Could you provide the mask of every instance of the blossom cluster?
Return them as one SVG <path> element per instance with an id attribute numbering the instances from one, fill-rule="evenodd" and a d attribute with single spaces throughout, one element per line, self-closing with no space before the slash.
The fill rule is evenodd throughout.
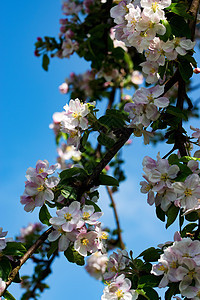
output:
<path id="1" fill-rule="evenodd" d="M 196 240 L 192 240 L 189 238 L 180 239 L 175 241 L 171 246 L 165 247 L 164 252 L 160 257 L 157 265 L 153 265 L 151 273 L 157 276 L 163 275 L 159 285 L 160 288 L 166 287 L 169 283 L 174 282 L 179 283 L 179 288 L 181 295 L 193 300 L 199 299 L 200 293 L 200 241 Z"/>
<path id="2" fill-rule="evenodd" d="M 104 252 L 103 240 L 107 239 L 108 235 L 107 233 L 101 230 L 101 223 L 97 220 L 102 216 L 103 212 L 95 212 L 93 205 L 85 205 L 81 206 L 80 202 L 74 201 L 68 206 L 66 206 L 56 212 L 57 216 L 50 219 L 49 222 L 53 225 L 54 231 L 50 233 L 48 238 L 51 242 L 59 239 L 58 246 L 58 251 L 65 251 L 71 245 L 73 245 L 75 250 L 81 255 L 85 257 L 89 251 L 89 253 L 93 253 L 99 250 L 100 251 Z"/>
<path id="3" fill-rule="evenodd" d="M 138 294 L 135 290 L 131 289 L 131 282 L 127 277 L 126 279 L 124 274 L 120 274 L 122 275 L 117 276 L 111 281 L 108 284 L 104 289 L 103 294 L 101 297 L 101 300 L 135 300 L 138 298 Z"/>
<path id="4" fill-rule="evenodd" d="M 148 143 L 148 137 L 152 135 L 143 129 L 148 127 L 152 121 L 154 121 L 158 119 L 160 115 L 159 109 L 166 108 L 169 104 L 169 100 L 167 97 L 163 97 L 164 91 L 164 86 L 157 85 L 157 86 L 149 88 L 145 88 L 143 87 L 139 89 L 134 93 L 133 98 L 133 102 L 125 103 L 124 110 L 129 113 L 129 117 L 131 121 L 129 126 L 133 128 L 136 136 L 140 136 L 144 134 L 145 143 Z"/>
<path id="5" fill-rule="evenodd" d="M 43 225 L 40 223 L 29 223 L 28 226 L 24 227 L 20 229 L 20 234 L 21 235 L 17 236 L 17 240 L 22 241 L 20 242 L 24 243 L 26 242 L 26 238 L 30 236 L 31 235 L 36 233 L 36 234 L 40 233 L 43 228 Z"/>
<path id="6" fill-rule="evenodd" d="M 172 203 L 176 206 L 181 207 L 185 211 L 195 208 L 198 204 L 198 200 L 200 197 L 200 179 L 198 174 L 199 172 L 199 165 L 197 161 L 190 160 L 187 165 L 191 173 L 183 182 L 176 181 L 176 178 L 181 169 L 176 165 L 170 165 L 167 159 L 162 159 L 158 152 L 157 161 L 147 156 L 143 160 L 143 169 L 145 173 L 143 176 L 146 181 L 141 181 L 141 192 L 148 194 L 147 202 L 151 205 L 155 204 L 156 206 L 161 205 L 161 209 L 166 212 Z"/>
<path id="7" fill-rule="evenodd" d="M 50 128 L 53 129 L 56 136 L 61 132 L 65 133 L 68 135 L 67 142 L 68 145 L 72 145 L 76 147 L 76 149 L 78 149 L 80 144 L 81 135 L 82 131 L 86 130 L 88 127 L 88 121 L 87 116 L 90 112 L 88 103 L 81 103 L 81 102 L 77 97 L 75 100 L 71 99 L 69 103 L 64 106 L 65 111 L 61 112 L 58 112 L 54 113 L 53 118 L 53 122 L 54 123 L 50 124 Z M 94 106 L 94 103 L 90 104 L 90 105 Z"/>
<path id="8" fill-rule="evenodd" d="M 49 167 L 49 163 L 47 160 L 41 161 L 43 160 L 38 160 L 36 164 L 36 168 L 29 167 L 27 170 L 26 175 L 27 180 L 25 183 L 25 189 L 23 194 L 20 198 L 20 200 L 21 204 L 25 205 L 24 210 L 28 212 L 33 211 L 35 207 L 41 207 L 45 202 L 46 201 L 50 202 L 54 199 L 54 195 L 53 190 L 57 185 L 59 182 L 59 178 L 54 176 L 49 177 L 49 175 L 52 175 L 54 173 L 58 166 L 57 164 L 53 165 Z"/>
<path id="9" fill-rule="evenodd" d="M 111 8 L 111 16 L 117 25 L 114 27 L 116 39 L 124 42 L 125 46 L 130 47 L 132 46 L 136 48 L 139 53 L 145 52 L 146 61 L 140 64 L 145 75 L 147 75 L 146 81 L 151 84 L 157 82 L 159 78 L 158 70 L 159 66 L 164 66 L 166 58 L 169 61 L 177 59 L 178 54 L 183 56 L 187 54 L 187 51 L 194 48 L 195 42 L 193 42 L 189 39 L 184 38 L 174 37 L 170 40 L 164 41 L 160 39 L 158 35 L 163 36 L 166 32 L 166 27 L 161 23 L 166 20 L 164 9 L 171 5 L 171 0 L 161 0 L 157 1 L 153 0 L 136 0 L 131 2 L 126 0 L 122 0 L 118 5 Z"/>

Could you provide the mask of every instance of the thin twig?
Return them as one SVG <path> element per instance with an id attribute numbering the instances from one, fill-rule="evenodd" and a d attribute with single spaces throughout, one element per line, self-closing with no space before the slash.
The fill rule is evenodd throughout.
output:
<path id="1" fill-rule="evenodd" d="M 30 258 L 32 254 L 36 252 L 36 251 L 43 243 L 48 237 L 49 234 L 53 231 L 53 227 L 51 227 L 45 231 L 38 239 L 28 250 L 24 255 L 22 258 L 20 258 L 18 266 L 15 267 L 10 274 L 7 282 L 6 283 L 6 289 L 8 288 L 15 278 L 20 269 L 25 262 Z M 2 292 L 0 292 L 0 296 L 2 296 L 5 291 L 5 290 Z"/>
<path id="2" fill-rule="evenodd" d="M 107 191 L 109 195 L 113 209 L 115 217 L 117 228 L 118 237 L 119 245 L 122 250 L 125 249 L 125 246 L 122 239 L 121 230 L 119 219 L 117 211 L 116 206 L 112 193 L 111 189 L 107 186 L 106 187 Z"/>

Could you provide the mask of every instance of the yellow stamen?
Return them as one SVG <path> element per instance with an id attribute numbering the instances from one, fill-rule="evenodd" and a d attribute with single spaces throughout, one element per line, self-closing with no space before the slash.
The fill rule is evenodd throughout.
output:
<path id="1" fill-rule="evenodd" d="M 39 169 L 39 174 L 43 173 L 44 171 L 44 169 L 42 168 Z"/>
<path id="2" fill-rule="evenodd" d="M 120 290 L 118 289 L 116 293 L 115 293 L 119 299 L 120 298 L 124 295 L 123 294 L 122 290 Z"/>
<path id="3" fill-rule="evenodd" d="M 83 214 L 83 218 L 84 220 L 88 220 L 90 216 L 91 215 L 87 212 L 84 212 Z"/>
<path id="4" fill-rule="evenodd" d="M 175 269 L 179 266 L 178 265 L 176 261 L 171 261 L 173 262 L 169 265 L 174 269 Z"/>
<path id="5" fill-rule="evenodd" d="M 192 270 L 188 272 L 188 276 L 192 279 L 193 279 L 196 272 L 193 270 Z"/>
<path id="6" fill-rule="evenodd" d="M 89 242 L 89 240 L 85 238 L 81 240 L 81 243 L 85 246 L 87 246 Z"/>
<path id="7" fill-rule="evenodd" d="M 73 216 L 69 213 L 65 213 L 67 214 L 64 214 L 64 219 L 65 217 L 66 221 L 71 221 L 72 217 Z"/>
<path id="8" fill-rule="evenodd" d="M 44 186 L 40 185 L 40 186 L 36 189 L 40 192 L 44 190 Z"/>
<path id="9" fill-rule="evenodd" d="M 161 174 L 161 180 L 165 181 L 169 178 L 168 177 L 167 173 L 163 173 L 165 174 Z"/>
<path id="10" fill-rule="evenodd" d="M 108 238 L 108 234 L 106 232 L 102 232 L 101 237 L 99 238 L 103 239 L 107 239 Z"/>
<path id="11" fill-rule="evenodd" d="M 158 7 L 159 7 L 158 2 L 156 2 L 152 4 L 152 8 L 154 12 L 155 13 Z"/>
<path id="12" fill-rule="evenodd" d="M 192 190 L 187 188 L 186 189 L 184 192 L 185 196 L 188 197 L 186 196 L 191 196 L 192 194 Z"/>

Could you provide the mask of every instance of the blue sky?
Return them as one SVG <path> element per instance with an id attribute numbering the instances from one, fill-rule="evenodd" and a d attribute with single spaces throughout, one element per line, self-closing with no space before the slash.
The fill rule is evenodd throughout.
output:
<path id="1" fill-rule="evenodd" d="M 34 167 L 38 159 L 47 159 L 51 164 L 55 163 L 56 149 L 53 134 L 48 126 L 55 111 L 61 111 L 67 100 L 66 96 L 59 94 L 58 87 L 71 72 L 80 73 L 86 70 L 89 64 L 75 56 L 70 59 L 61 60 L 56 58 L 51 61 L 49 72 L 45 72 L 41 67 L 41 59 L 36 58 L 33 54 L 35 41 L 38 36 L 57 36 L 59 31 L 59 20 L 62 16 L 60 1 L 37 0 L 33 1 L 11 1 L 2 1 L 1 8 L 2 13 L 0 23 L 3 30 L 1 36 L 1 72 L 0 77 L 1 99 L 1 137 L 2 143 L 0 151 L 1 162 L 0 166 L 1 170 L 1 225 L 4 230 L 8 230 L 8 237 L 16 236 L 22 226 L 26 226 L 30 222 L 38 222 L 38 209 L 31 213 L 26 213 L 19 201 L 24 189 L 25 173 L 29 166 Z M 126 164 L 128 180 L 121 185 L 120 192 L 115 195 L 117 206 L 119 211 L 124 240 L 128 250 L 132 249 L 136 256 L 146 248 L 172 239 L 177 227 L 174 225 L 166 231 L 164 224 L 155 218 L 155 209 L 146 204 L 146 196 L 140 193 L 139 183 L 142 178 L 142 160 L 145 155 L 155 157 L 159 149 L 163 156 L 169 148 L 164 144 L 158 147 L 144 146 L 142 140 L 138 138 L 134 138 L 132 145 L 125 148 L 122 153 L 128 158 Z M 100 299 L 104 286 L 88 275 L 83 268 L 69 263 L 62 257 L 56 260 L 53 267 L 53 274 L 46 280 L 50 287 L 41 297 L 42 300 L 52 300 L 58 298 L 80 300 L 90 300 Z M 101 188 L 101 196 L 99 204 L 104 212 L 103 223 L 114 228 L 113 212 L 108 206 L 109 200 L 105 191 Z M 10 289 L 16 299 L 20 298 L 20 288 L 14 283 Z M 27 263 L 22 269 L 21 274 L 27 274 L 31 272 L 31 268 Z M 193 121 L 193 126 L 199 127 L 199 122 Z M 198 75 L 195 75 L 195 82 L 198 83 Z"/>

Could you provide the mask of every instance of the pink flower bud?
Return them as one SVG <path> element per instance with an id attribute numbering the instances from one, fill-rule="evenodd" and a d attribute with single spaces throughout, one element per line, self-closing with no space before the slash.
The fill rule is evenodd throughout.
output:
<path id="1" fill-rule="evenodd" d="M 111 168 L 110 167 L 108 164 L 105 168 L 106 172 L 107 171 Z"/>
<path id="2" fill-rule="evenodd" d="M 34 54 L 37 58 L 38 57 L 40 56 L 39 52 L 40 51 L 36 50 L 35 49 Z"/>
<path id="3" fill-rule="evenodd" d="M 194 70 L 193 68 L 193 72 L 196 74 L 199 74 L 200 72 L 200 68 L 196 68 Z"/>
<path id="4" fill-rule="evenodd" d="M 37 37 L 37 41 L 42 41 L 42 38 L 41 37 Z"/>

